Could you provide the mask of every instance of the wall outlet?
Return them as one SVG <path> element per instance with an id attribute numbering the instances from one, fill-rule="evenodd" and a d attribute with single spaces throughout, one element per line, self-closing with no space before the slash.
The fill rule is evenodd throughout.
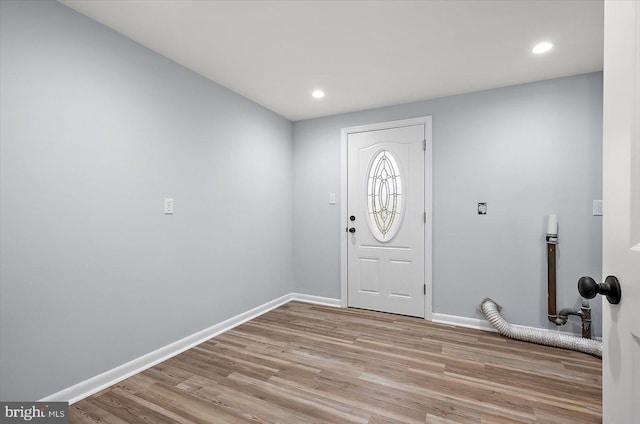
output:
<path id="1" fill-rule="evenodd" d="M 603 214 L 603 200 L 594 200 L 593 203 L 593 216 L 602 216 Z"/>
<path id="2" fill-rule="evenodd" d="M 172 198 L 164 198 L 164 214 L 173 214 L 174 212 L 174 199 Z"/>

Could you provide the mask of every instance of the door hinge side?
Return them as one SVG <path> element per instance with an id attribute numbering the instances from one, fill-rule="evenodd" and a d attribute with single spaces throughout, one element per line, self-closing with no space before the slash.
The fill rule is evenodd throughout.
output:
<path id="1" fill-rule="evenodd" d="M 426 284 L 424 284 L 423 287 L 423 294 L 426 295 Z"/>
<path id="2" fill-rule="evenodd" d="M 426 151 L 426 139 L 424 139 L 423 142 L 423 151 Z"/>
<path id="3" fill-rule="evenodd" d="M 426 212 L 427 211 L 423 212 L 423 222 L 426 223 L 427 221 L 427 217 Z"/>

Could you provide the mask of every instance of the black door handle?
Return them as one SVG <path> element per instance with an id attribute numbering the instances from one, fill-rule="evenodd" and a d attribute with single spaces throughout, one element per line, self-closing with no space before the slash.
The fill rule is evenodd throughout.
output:
<path id="1" fill-rule="evenodd" d="M 348 232 L 353 233 L 357 232 L 355 231 L 357 230 L 353 227 L 352 227 L 348 229 Z"/>
<path id="2" fill-rule="evenodd" d="M 578 283 L 578 290 L 581 296 L 588 299 L 594 298 L 598 294 L 605 295 L 610 304 L 619 304 L 621 297 L 621 288 L 618 279 L 614 276 L 610 276 L 606 277 L 605 282 L 601 284 L 596 283 L 591 277 L 580 277 Z"/>

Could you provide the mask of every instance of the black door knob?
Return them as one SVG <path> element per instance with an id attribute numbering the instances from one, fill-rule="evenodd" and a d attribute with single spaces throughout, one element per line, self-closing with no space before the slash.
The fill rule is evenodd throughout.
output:
<path id="1" fill-rule="evenodd" d="M 614 276 L 610 276 L 606 277 L 605 282 L 601 284 L 598 283 L 590 277 L 585 276 L 580 278 L 578 282 L 578 290 L 581 296 L 588 299 L 594 298 L 598 294 L 605 295 L 610 304 L 619 304 L 621 297 L 621 288 L 618 279 Z"/>
<path id="2" fill-rule="evenodd" d="M 598 284 L 590 277 L 584 276 L 579 279 L 578 284 L 578 290 L 581 296 L 587 299 L 594 298 L 598 293 Z"/>
<path id="3" fill-rule="evenodd" d="M 356 231 L 357 230 L 353 227 L 352 227 L 347 230 L 351 233 L 355 233 Z"/>
<path id="4" fill-rule="evenodd" d="M 352 215 L 349 217 L 350 221 L 355 221 L 356 219 L 356 217 Z"/>

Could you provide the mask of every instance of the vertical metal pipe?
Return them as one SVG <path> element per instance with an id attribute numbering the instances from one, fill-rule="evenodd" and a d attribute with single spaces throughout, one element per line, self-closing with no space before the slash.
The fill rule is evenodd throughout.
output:
<path id="1" fill-rule="evenodd" d="M 582 338 L 591 339 L 591 325 L 592 321 L 591 316 L 591 309 L 588 302 L 583 300 L 583 304 L 581 308 L 582 333 Z"/>
<path id="2" fill-rule="evenodd" d="M 556 304 L 556 244 L 551 243 L 547 243 L 547 253 L 548 275 L 548 320 L 554 323 L 557 317 Z"/>

